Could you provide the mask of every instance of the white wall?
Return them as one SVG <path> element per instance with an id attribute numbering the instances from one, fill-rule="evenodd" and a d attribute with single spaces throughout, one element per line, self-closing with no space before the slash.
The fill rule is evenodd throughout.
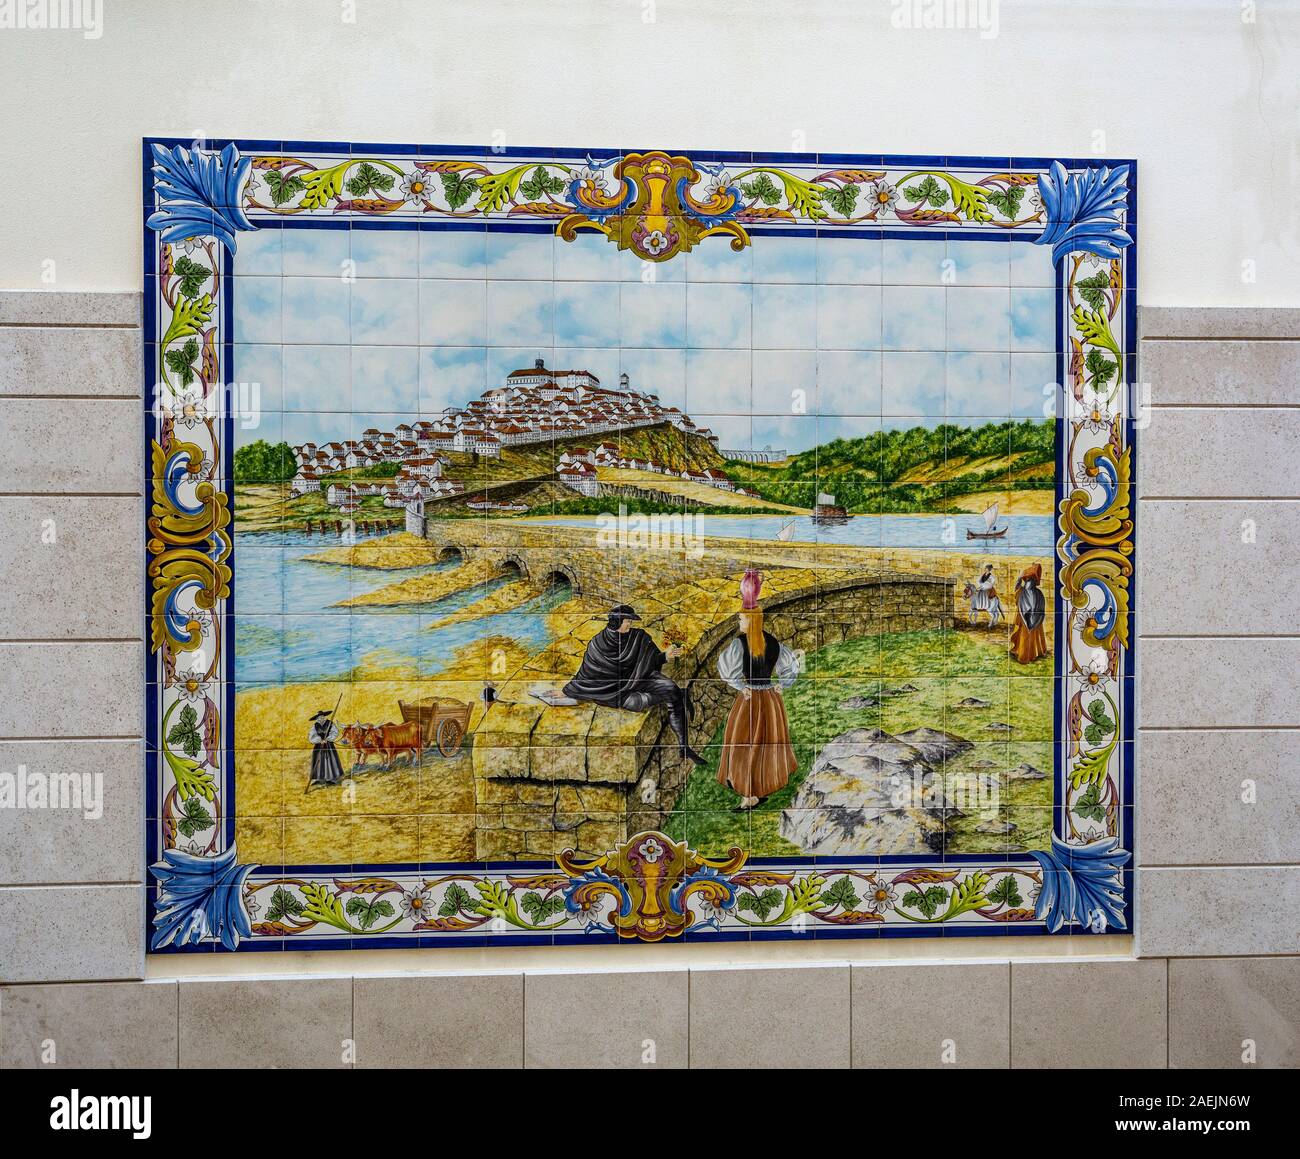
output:
<path id="1" fill-rule="evenodd" d="M 79 31 L 0 30 L 0 288 L 131 289 L 140 287 L 140 137 L 149 134 L 406 142 L 486 142 L 500 130 L 511 144 L 1041 155 L 1136 157 L 1140 164 L 1140 286 L 1144 304 L 1293 305 L 1300 301 L 1296 124 L 1300 95 L 1300 6 L 1293 0 L 1260 0 L 1254 23 L 1245 22 L 1237 0 L 1001 1 L 993 39 L 968 29 L 894 29 L 888 0 L 507 0 L 356 1 L 354 23 L 343 22 L 344 0 L 229 0 L 207 5 L 161 0 L 104 0 L 102 37 L 86 40 Z M 1257 266 L 1253 285 L 1241 279 L 1247 259 Z"/>

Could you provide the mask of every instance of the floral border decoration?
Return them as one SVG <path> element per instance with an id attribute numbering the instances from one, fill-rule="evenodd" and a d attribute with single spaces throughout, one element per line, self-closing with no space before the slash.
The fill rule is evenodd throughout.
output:
<path id="1" fill-rule="evenodd" d="M 666 262 L 712 236 L 726 236 L 735 251 L 750 245 L 752 226 L 797 225 L 836 228 L 883 224 L 940 229 L 974 225 L 1006 230 L 1041 228 L 1052 211 L 1038 191 L 1036 173 L 988 172 L 971 181 L 944 167 L 891 171 L 884 168 L 748 165 L 735 170 L 659 150 L 598 159 L 589 155 L 583 163 L 546 159 L 506 165 L 482 159 L 433 158 L 400 163 L 380 156 L 351 156 L 328 163 L 298 156 L 256 155 L 250 160 L 253 173 L 240 203 L 249 215 L 285 216 L 322 211 L 368 217 L 419 214 L 445 218 L 555 221 L 556 234 L 569 241 L 580 230 L 593 230 L 646 261 Z"/>
<path id="2" fill-rule="evenodd" d="M 897 927 L 1017 927 L 1030 933 L 1127 928 L 1123 819 L 1132 784 L 1122 739 L 1132 732 L 1123 682 L 1131 673 L 1129 585 L 1134 551 L 1126 362 L 1130 349 L 1131 166 L 978 169 L 968 166 L 819 165 L 814 160 L 726 167 L 657 150 L 574 163 L 545 156 L 522 162 L 488 154 L 422 158 L 332 155 L 328 146 L 278 153 L 151 142 L 146 162 L 151 293 L 151 475 L 147 557 L 153 743 L 149 772 L 158 806 L 151 830 L 151 948 L 236 949 L 245 939 L 275 939 L 321 947 L 390 934 L 420 944 L 501 937 L 604 937 L 654 942 L 694 934 L 801 936 L 816 929 L 888 933 Z M 221 381 L 223 256 L 236 253 L 238 235 L 265 220 L 301 214 L 335 217 L 455 218 L 550 223 L 561 240 L 592 230 L 648 262 L 667 261 L 714 237 L 743 250 L 757 228 L 1029 231 L 1033 243 L 1051 246 L 1063 293 L 1065 493 L 1059 504 L 1058 575 L 1063 606 L 1065 755 L 1057 789 L 1061 820 L 1049 850 L 959 864 L 751 864 L 742 849 L 711 858 L 656 832 L 641 833 L 597 858 L 561 853 L 553 869 L 451 867 L 440 873 L 291 874 L 239 864 L 224 808 L 230 771 L 222 704 L 228 683 L 222 633 L 232 577 L 229 497 L 222 484 L 225 409 Z"/>

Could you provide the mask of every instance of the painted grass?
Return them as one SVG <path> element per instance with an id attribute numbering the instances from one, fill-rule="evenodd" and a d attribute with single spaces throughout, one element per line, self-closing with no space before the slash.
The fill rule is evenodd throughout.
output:
<path id="1" fill-rule="evenodd" d="M 786 708 L 799 767 L 788 785 L 748 813 L 733 811 L 739 797 L 716 781 L 721 727 L 704 754 L 708 761 L 691 775 L 666 828 L 670 835 L 713 854 L 738 843 L 756 856 L 796 855 L 803 852 L 779 835 L 780 811 L 790 805 L 821 747 L 832 738 L 857 727 L 880 728 L 892 735 L 922 726 L 954 733 L 974 742 L 973 749 L 943 767 L 941 775 L 949 796 L 968 803 L 965 816 L 954 822 L 949 849 L 955 853 L 1005 852 L 1018 846 L 1028 849 L 1046 848 L 1051 825 L 1052 787 L 1052 661 L 1050 655 L 1030 666 L 1016 665 L 1006 657 L 1006 634 L 999 632 L 918 632 L 855 639 L 809 655 L 806 674 L 785 694 Z M 1008 836 L 975 832 L 980 823 L 996 820 L 1013 822 L 1017 829 Z M 1048 774 L 1042 781 L 1019 780 L 1008 775 L 1024 762 Z M 874 707 L 842 707 L 853 696 L 880 700 Z M 987 707 L 962 707 L 967 699 L 985 702 Z M 1011 732 L 989 729 L 994 723 L 1011 725 Z M 916 691 L 887 694 L 909 684 Z M 983 795 L 971 798 L 979 779 Z"/>

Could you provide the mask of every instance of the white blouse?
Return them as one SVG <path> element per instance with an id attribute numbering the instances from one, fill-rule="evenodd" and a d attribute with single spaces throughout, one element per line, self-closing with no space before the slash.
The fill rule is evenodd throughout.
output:
<path id="1" fill-rule="evenodd" d="M 738 692 L 748 687 L 744 675 L 744 647 L 739 637 L 735 637 L 720 654 L 718 660 L 718 672 L 722 680 Z M 788 688 L 797 680 L 799 665 L 797 654 L 785 645 L 781 644 L 772 680 L 781 689 Z"/>
<path id="2" fill-rule="evenodd" d="M 333 741 L 337 739 L 339 735 L 339 730 L 333 722 L 330 722 L 328 734 L 323 737 L 318 734 L 314 723 L 311 727 L 308 736 L 308 742 L 313 745 Z"/>

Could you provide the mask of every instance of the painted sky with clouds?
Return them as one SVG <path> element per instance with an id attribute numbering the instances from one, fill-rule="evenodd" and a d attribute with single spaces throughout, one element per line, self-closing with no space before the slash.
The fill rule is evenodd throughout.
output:
<path id="1" fill-rule="evenodd" d="M 759 236 L 739 254 L 721 237 L 652 269 L 594 233 L 568 243 L 548 234 L 490 230 L 299 229 L 271 227 L 242 235 L 236 261 L 234 382 L 260 384 L 261 422 L 237 431 L 237 441 L 328 441 L 435 415 L 472 399 L 540 356 L 551 367 L 588 369 L 613 387 L 621 374 L 720 434 L 723 448 L 778 447 L 793 451 L 881 428 L 1044 416 L 1055 378 L 1053 273 L 1049 248 L 1009 240 L 885 239 L 833 234 L 817 237 Z"/>

